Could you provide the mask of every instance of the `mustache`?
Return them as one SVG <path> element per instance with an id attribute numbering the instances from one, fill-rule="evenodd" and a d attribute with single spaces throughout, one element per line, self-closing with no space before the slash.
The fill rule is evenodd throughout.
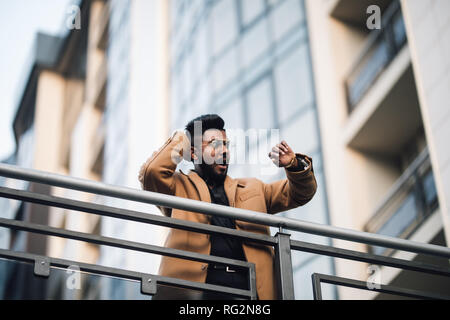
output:
<path id="1" fill-rule="evenodd" d="M 214 162 L 216 163 L 214 164 L 229 165 L 230 159 L 229 155 L 223 155 L 222 157 L 218 157 Z"/>
<path id="2" fill-rule="evenodd" d="M 228 154 L 219 155 L 214 157 L 211 157 L 208 155 L 203 154 L 200 163 L 212 165 L 217 164 L 225 165 L 229 165 L 231 159 L 230 154 L 226 153 Z"/>
<path id="3" fill-rule="evenodd" d="M 222 174 L 216 173 L 212 165 L 201 164 L 200 165 L 202 172 L 202 178 L 208 183 L 214 183 L 212 184 L 222 183 L 225 181 L 226 173 Z"/>
<path id="4" fill-rule="evenodd" d="M 229 158 L 220 158 L 222 159 L 218 159 L 220 160 L 216 162 L 216 164 L 227 165 L 228 167 L 229 163 Z"/>

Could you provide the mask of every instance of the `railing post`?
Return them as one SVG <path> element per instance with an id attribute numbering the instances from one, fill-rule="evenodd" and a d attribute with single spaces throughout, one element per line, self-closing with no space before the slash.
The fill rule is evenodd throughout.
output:
<path id="1" fill-rule="evenodd" d="M 275 270 L 277 279 L 278 291 L 278 299 L 283 300 L 294 300 L 295 298 L 294 294 L 293 273 L 291 255 L 290 238 L 290 234 L 279 232 L 276 235 L 277 240 L 277 244 L 275 247 Z"/>
<path id="2" fill-rule="evenodd" d="M 310 277 L 312 277 L 312 281 L 313 295 L 314 300 L 322 300 L 321 282 L 319 274 L 315 273 Z"/>
<path id="3" fill-rule="evenodd" d="M 255 266 L 253 263 L 252 265 L 249 269 L 249 287 L 251 292 L 251 296 L 250 299 L 253 300 L 257 300 L 257 296 L 256 279 L 256 271 Z"/>

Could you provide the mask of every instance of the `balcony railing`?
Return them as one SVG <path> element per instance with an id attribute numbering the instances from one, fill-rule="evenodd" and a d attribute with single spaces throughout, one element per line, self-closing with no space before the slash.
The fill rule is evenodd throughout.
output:
<path id="1" fill-rule="evenodd" d="M 438 205 L 437 193 L 429 156 L 428 150 L 426 147 L 420 154 L 398 179 L 374 213 L 365 228 L 369 232 L 393 236 L 406 239 L 437 209 Z M 389 249 L 371 246 L 370 250 L 374 253 L 387 255 L 393 253 L 393 249 Z"/>
<path id="2" fill-rule="evenodd" d="M 381 29 L 376 29 L 371 32 L 367 43 L 351 69 L 350 74 L 346 77 L 345 84 L 349 113 L 351 113 L 369 90 L 373 84 L 381 74 L 389 65 L 401 50 L 407 41 L 405 28 L 403 18 L 399 1 L 394 1 L 388 9 L 383 13 Z"/>
<path id="3" fill-rule="evenodd" d="M 101 50 L 106 50 L 107 45 L 108 41 L 108 33 L 110 14 L 110 2 L 109 0 L 104 2 L 102 9 L 100 13 L 98 23 L 96 27 L 96 39 L 95 43 L 97 44 L 97 48 Z"/>
<path id="4" fill-rule="evenodd" d="M 339 248 L 292 240 L 286 230 L 291 230 L 340 239 L 442 257 L 450 259 L 450 248 L 424 243 L 415 242 L 382 235 L 352 230 L 260 213 L 247 210 L 129 188 L 109 185 L 98 182 L 16 167 L 12 165 L 0 164 L 0 176 L 71 189 L 94 194 L 196 212 L 209 215 L 217 215 L 268 226 L 281 228 L 275 236 L 264 235 L 205 224 L 197 223 L 130 210 L 15 189 L 0 187 L 0 197 L 93 214 L 126 220 L 208 234 L 218 234 L 239 239 L 246 242 L 261 244 L 274 247 L 275 253 L 275 274 L 278 284 L 278 299 L 295 299 L 291 255 L 292 250 L 357 261 L 449 277 L 450 268 Z M 68 230 L 16 220 L 0 218 L 0 227 L 81 241 L 102 245 L 202 262 L 248 268 L 249 290 L 245 290 L 167 277 L 63 259 L 4 249 L 0 249 L 0 258 L 20 261 L 34 264 L 34 274 L 41 277 L 49 277 L 52 268 L 67 268 L 76 264 L 80 271 L 132 280 L 141 282 L 141 293 L 151 295 L 156 293 L 160 284 L 180 288 L 229 294 L 231 296 L 249 299 L 257 299 L 255 264 L 243 261 L 179 250 Z M 342 285 L 354 286 L 362 284 L 361 280 L 338 278 L 330 275 L 312 274 L 312 280 L 315 299 L 321 299 L 320 282 L 335 281 Z M 410 294 L 412 289 L 382 286 L 373 286 L 373 291 L 394 293 L 406 295 Z M 419 297 L 426 298 L 450 299 L 450 297 L 427 292 L 414 291 Z"/>
<path id="5" fill-rule="evenodd" d="M 102 111 L 105 109 L 106 99 L 106 92 L 108 72 L 108 59 L 106 55 L 103 55 L 101 63 L 99 64 L 97 73 L 95 76 L 95 88 L 93 93 L 94 95 L 94 106 L 98 109 Z"/>

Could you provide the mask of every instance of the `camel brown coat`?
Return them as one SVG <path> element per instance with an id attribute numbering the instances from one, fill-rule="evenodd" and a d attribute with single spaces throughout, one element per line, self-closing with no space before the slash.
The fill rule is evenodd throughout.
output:
<path id="1" fill-rule="evenodd" d="M 274 214 L 306 204 L 315 194 L 317 186 L 312 167 L 312 158 L 306 157 L 309 167 L 305 170 L 297 172 L 285 170 L 287 178 L 271 183 L 265 183 L 255 178 L 234 179 L 227 176 L 224 183 L 224 187 L 230 206 L 265 213 Z M 187 137 L 183 132 L 177 131 L 170 139 L 143 164 L 139 173 L 139 179 L 144 190 L 156 192 L 202 201 L 211 202 L 209 190 L 205 182 L 196 172 L 192 171 L 188 174 L 176 171 L 177 164 L 182 160 L 183 150 L 189 150 L 190 145 Z M 260 299 L 276 299 L 276 284 L 274 274 L 274 255 L 272 247 L 244 242 L 243 248 L 247 261 L 254 263 L 256 268 L 256 282 L 257 292 Z M 205 283 L 207 268 L 206 263 L 185 260 L 164 256 L 161 261 L 160 270 L 160 275 Z M 170 229 L 165 245 L 166 247 L 206 254 L 210 253 L 210 243 L 208 235 L 176 229 Z M 179 219 L 208 224 L 211 216 L 177 209 L 160 208 L 164 215 Z M 240 230 L 270 235 L 269 227 L 237 220 L 236 228 Z"/>

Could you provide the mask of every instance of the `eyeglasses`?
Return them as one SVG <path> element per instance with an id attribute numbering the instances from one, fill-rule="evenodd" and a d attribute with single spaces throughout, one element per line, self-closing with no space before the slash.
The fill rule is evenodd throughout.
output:
<path id="1" fill-rule="evenodd" d="M 220 149 L 220 148 L 225 146 L 228 150 L 230 146 L 230 140 L 222 140 L 214 139 L 206 143 L 208 144 L 206 145 L 210 145 L 216 150 Z"/>

